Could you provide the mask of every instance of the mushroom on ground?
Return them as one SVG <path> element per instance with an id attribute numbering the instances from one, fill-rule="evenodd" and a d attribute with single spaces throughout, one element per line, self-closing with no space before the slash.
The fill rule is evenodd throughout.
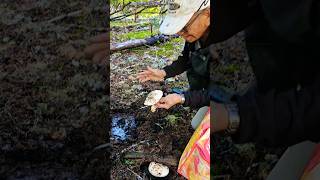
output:
<path id="1" fill-rule="evenodd" d="M 148 169 L 151 175 L 155 176 L 156 177 L 166 177 L 169 173 L 169 168 L 166 166 L 162 164 L 154 162 L 151 162 L 149 165 Z"/>

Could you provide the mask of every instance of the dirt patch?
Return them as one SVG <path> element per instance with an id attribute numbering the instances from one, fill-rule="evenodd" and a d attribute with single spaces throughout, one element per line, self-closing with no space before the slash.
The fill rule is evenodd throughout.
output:
<path id="1" fill-rule="evenodd" d="M 177 107 L 169 111 L 161 110 L 157 110 L 157 113 L 153 113 L 145 110 L 139 110 L 144 100 L 141 100 L 140 103 L 134 104 L 128 109 L 135 110 L 134 112 L 129 110 L 130 114 L 135 114 L 135 119 L 137 124 L 137 128 L 132 138 L 127 139 L 127 141 L 118 141 L 115 139 L 111 141 L 114 149 L 111 157 L 113 161 L 112 178 L 117 179 L 124 179 L 135 176 L 130 170 L 140 174 L 141 177 L 147 178 L 147 173 L 143 169 L 147 162 L 156 161 L 168 165 L 172 170 L 171 178 L 175 179 L 179 177 L 176 171 L 177 164 L 186 144 L 193 133 L 190 123 L 192 111 L 181 107 Z M 174 116 L 174 121 L 169 121 L 168 116 Z"/>
<path id="2" fill-rule="evenodd" d="M 1 1 L 0 6 L 0 11 L 2 15 L 0 21 L 0 53 L 0 148 L 0 176 L 5 179 L 30 178 L 48 179 L 53 178 L 59 179 L 104 178 L 109 167 L 105 152 L 99 151 L 91 152 L 96 146 L 106 143 L 107 139 L 106 125 L 107 115 L 106 108 L 108 104 L 107 83 L 102 68 L 92 64 L 90 60 L 85 58 L 82 52 L 88 38 L 100 32 L 101 27 L 105 27 L 105 15 L 103 10 L 94 8 L 103 6 L 104 1 L 95 1 L 95 3 L 79 0 L 70 3 L 69 1 L 43 0 L 37 1 L 32 0 L 28 1 Z M 56 18 L 78 10 L 82 12 L 63 18 Z M 89 8 L 84 10 L 84 6 Z"/>

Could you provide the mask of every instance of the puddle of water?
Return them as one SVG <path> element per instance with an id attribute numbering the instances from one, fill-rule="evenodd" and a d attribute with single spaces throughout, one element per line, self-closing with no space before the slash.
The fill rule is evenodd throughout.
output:
<path id="1" fill-rule="evenodd" d="M 136 122 L 134 116 L 125 114 L 116 114 L 112 116 L 112 120 L 111 137 L 114 138 L 115 140 L 119 140 L 123 141 L 126 140 L 130 137 L 131 137 L 132 131 L 136 129 Z"/>

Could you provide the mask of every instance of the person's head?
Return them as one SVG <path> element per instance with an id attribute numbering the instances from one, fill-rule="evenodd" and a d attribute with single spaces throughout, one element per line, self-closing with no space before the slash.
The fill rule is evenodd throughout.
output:
<path id="1" fill-rule="evenodd" d="M 168 11 L 160 27 L 160 32 L 169 35 L 178 34 L 184 38 L 187 42 L 193 42 L 197 40 L 203 36 L 208 28 L 210 24 L 210 0 L 168 0 Z"/>

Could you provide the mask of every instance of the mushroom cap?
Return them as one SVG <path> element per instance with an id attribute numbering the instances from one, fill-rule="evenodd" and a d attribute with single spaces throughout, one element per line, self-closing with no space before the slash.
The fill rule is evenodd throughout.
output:
<path id="1" fill-rule="evenodd" d="M 159 163 L 153 162 L 152 161 L 149 165 L 148 169 L 151 175 L 155 176 L 156 177 L 166 177 L 169 173 L 169 168 L 166 166 Z"/>
<path id="2" fill-rule="evenodd" d="M 158 101 L 159 103 L 159 101 L 163 95 L 163 92 L 160 90 L 155 90 L 153 91 L 152 91 L 148 94 L 146 99 L 144 103 L 144 105 L 149 106 L 151 106 L 157 103 Z"/>

